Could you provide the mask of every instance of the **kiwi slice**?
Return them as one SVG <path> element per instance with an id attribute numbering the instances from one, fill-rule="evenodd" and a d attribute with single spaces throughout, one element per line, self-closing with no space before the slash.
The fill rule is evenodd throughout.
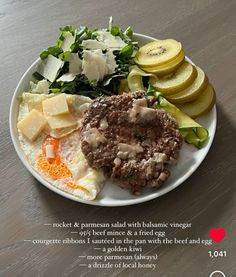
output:
<path id="1" fill-rule="evenodd" d="M 139 65 L 143 67 L 151 67 L 161 65 L 174 59 L 175 59 L 182 49 L 182 47 L 181 43 L 173 39 L 166 39 L 164 40 L 159 40 L 151 42 L 147 44 L 140 48 L 135 57 L 135 62 Z"/>
<path id="2" fill-rule="evenodd" d="M 146 71 L 146 72 L 154 74 L 158 76 L 163 76 L 167 74 L 171 73 L 176 70 L 177 70 L 180 65 L 181 65 L 184 60 L 185 56 L 185 54 L 183 50 L 181 50 L 181 51 L 175 59 L 169 62 L 159 66 L 151 67 L 141 67 L 141 66 L 139 67 L 143 69 L 142 70 Z"/>
<path id="3" fill-rule="evenodd" d="M 208 79 L 203 70 L 200 68 L 196 66 L 197 74 L 197 76 L 193 83 L 190 86 L 183 90 L 177 93 L 166 97 L 169 101 L 175 104 L 184 104 L 184 103 L 196 100 L 203 90 L 207 87 L 208 83 Z"/>
<path id="4" fill-rule="evenodd" d="M 207 113 L 211 110 L 215 103 L 216 95 L 215 97 L 215 92 L 211 84 L 208 84 L 207 88 L 203 91 L 199 97 L 194 101 L 186 103 L 182 105 L 179 105 L 178 108 L 188 115 L 193 118 L 203 115 Z"/>
<path id="5" fill-rule="evenodd" d="M 174 94 L 184 89 L 190 85 L 195 79 L 197 75 L 197 71 L 195 67 L 195 66 L 186 61 L 184 61 L 182 65 L 172 74 L 165 76 L 162 77 L 157 80 L 151 77 L 149 82 L 158 90 L 161 92 L 163 92 L 164 96 Z"/>

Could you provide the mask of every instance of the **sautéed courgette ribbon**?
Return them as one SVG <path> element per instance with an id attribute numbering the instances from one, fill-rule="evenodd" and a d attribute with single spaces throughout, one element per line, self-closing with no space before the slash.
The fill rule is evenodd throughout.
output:
<path id="1" fill-rule="evenodd" d="M 198 148 L 202 148 L 207 140 L 209 136 L 208 130 L 202 126 L 194 120 L 180 110 L 174 105 L 165 99 L 160 92 L 156 91 L 152 86 L 149 86 L 147 93 L 148 95 L 153 96 L 157 99 L 157 104 L 158 108 L 164 109 L 164 110 L 174 118 L 175 118 L 178 124 L 179 129 L 184 139 L 187 143 L 195 145 Z"/>
<path id="2" fill-rule="evenodd" d="M 174 105 L 165 99 L 163 95 L 154 88 L 153 86 L 149 85 L 147 92 L 148 95 L 153 96 L 157 99 L 157 103 L 158 108 L 164 109 L 168 113 L 174 118 L 175 118 L 178 124 L 179 129 L 184 139 L 187 143 L 195 145 L 198 148 L 202 148 L 208 139 L 209 135 L 208 130 L 199 124 L 187 115 L 180 110 Z M 129 88 L 131 92 L 139 90 L 145 90 L 143 83 L 143 77 L 148 77 L 153 76 L 151 77 L 158 78 L 154 74 L 146 73 L 137 66 L 135 65 L 130 68 L 130 72 L 127 79 Z"/>

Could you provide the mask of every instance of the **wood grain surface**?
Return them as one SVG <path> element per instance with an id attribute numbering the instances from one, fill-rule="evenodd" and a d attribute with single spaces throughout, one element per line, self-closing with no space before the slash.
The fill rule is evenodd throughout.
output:
<path id="1" fill-rule="evenodd" d="M 143 1 L 139 0 L 119 1 L 104 0 L 96 1 L 69 0 L 65 1 L 35 0 L 0 0 L 0 70 L 1 78 L 0 101 L 0 157 L 1 161 L 0 170 L 0 225 L 0 276 L 113 276 L 117 276 L 204 277 L 208 277 L 212 271 L 220 269 L 229 277 L 236 276 L 236 151 L 236 82 L 235 78 L 236 58 L 236 0 L 206 0 L 155 0 Z M 196 172 L 177 189 L 160 198 L 143 204 L 127 207 L 113 208 L 97 207 L 76 203 L 63 198 L 47 189 L 34 179 L 20 161 L 13 147 L 9 133 L 8 118 L 10 102 L 15 88 L 21 76 L 38 56 L 41 50 L 54 43 L 58 33 L 58 27 L 64 24 L 98 26 L 106 26 L 110 14 L 114 17 L 116 24 L 125 27 L 130 24 L 136 32 L 143 33 L 159 38 L 174 37 L 182 42 L 188 56 L 206 71 L 217 92 L 217 102 L 218 120 L 216 136 L 209 154 Z M 208 238 L 208 232 L 213 227 L 221 227 L 226 229 L 227 235 L 222 243 L 210 248 L 227 251 L 227 258 L 209 259 L 207 247 L 186 245 L 180 246 L 164 246 L 146 245 L 145 253 L 159 253 L 158 267 L 154 271 L 134 269 L 93 270 L 80 267 L 81 260 L 78 255 L 93 255 L 92 246 L 33 245 L 23 240 L 35 238 L 63 238 L 70 234 L 71 229 L 53 229 L 43 224 L 55 222 L 113 222 L 125 221 L 140 220 L 159 222 L 191 222 L 193 226 L 187 235 Z M 175 235 L 181 237 L 182 231 L 178 230 Z"/>

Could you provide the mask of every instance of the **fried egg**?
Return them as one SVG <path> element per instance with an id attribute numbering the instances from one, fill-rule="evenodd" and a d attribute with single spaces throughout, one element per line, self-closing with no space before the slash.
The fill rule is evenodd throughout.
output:
<path id="1" fill-rule="evenodd" d="M 80 143 L 80 122 L 83 114 L 86 109 L 87 105 L 91 102 L 91 98 L 75 95 L 65 95 L 68 97 L 67 102 L 71 113 L 78 123 L 75 129 L 60 130 L 56 132 L 48 127 L 35 141 L 31 142 L 18 130 L 21 147 L 30 165 L 46 180 L 51 184 L 59 189 L 85 200 L 94 200 L 102 188 L 105 181 L 104 174 L 100 171 L 95 170 L 89 166 L 81 150 Z M 48 97 L 54 97 L 52 95 L 24 93 L 22 99 L 19 110 L 18 121 L 24 119 L 32 108 L 40 110 L 41 108 L 42 101 Z"/>

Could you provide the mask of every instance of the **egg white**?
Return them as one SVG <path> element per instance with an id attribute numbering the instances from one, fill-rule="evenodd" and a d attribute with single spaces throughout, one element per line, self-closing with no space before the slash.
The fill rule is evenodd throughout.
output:
<path id="1" fill-rule="evenodd" d="M 66 95 L 70 112 L 77 121 L 78 123 L 76 130 L 66 130 L 67 134 L 62 130 L 59 140 L 60 140 L 59 153 L 63 161 L 71 172 L 73 176 L 73 183 L 77 184 L 87 190 L 70 188 L 60 179 L 56 180 L 52 178 L 46 173 L 41 171 L 36 165 L 36 161 L 42 150 L 42 143 L 47 135 L 49 134 L 54 137 L 55 134 L 48 128 L 33 142 L 30 141 L 18 130 L 20 145 L 30 165 L 48 182 L 59 189 L 83 199 L 88 200 L 94 200 L 102 188 L 105 180 L 104 174 L 100 171 L 97 171 L 89 167 L 88 163 L 81 150 L 80 143 L 80 135 L 79 126 L 83 113 L 88 105 L 92 101 L 87 97 L 83 97 L 75 95 Z M 52 95 L 23 93 L 22 101 L 19 108 L 18 122 L 25 118 L 29 112 L 29 104 L 40 109 L 40 105 L 45 98 L 52 97 Z"/>

